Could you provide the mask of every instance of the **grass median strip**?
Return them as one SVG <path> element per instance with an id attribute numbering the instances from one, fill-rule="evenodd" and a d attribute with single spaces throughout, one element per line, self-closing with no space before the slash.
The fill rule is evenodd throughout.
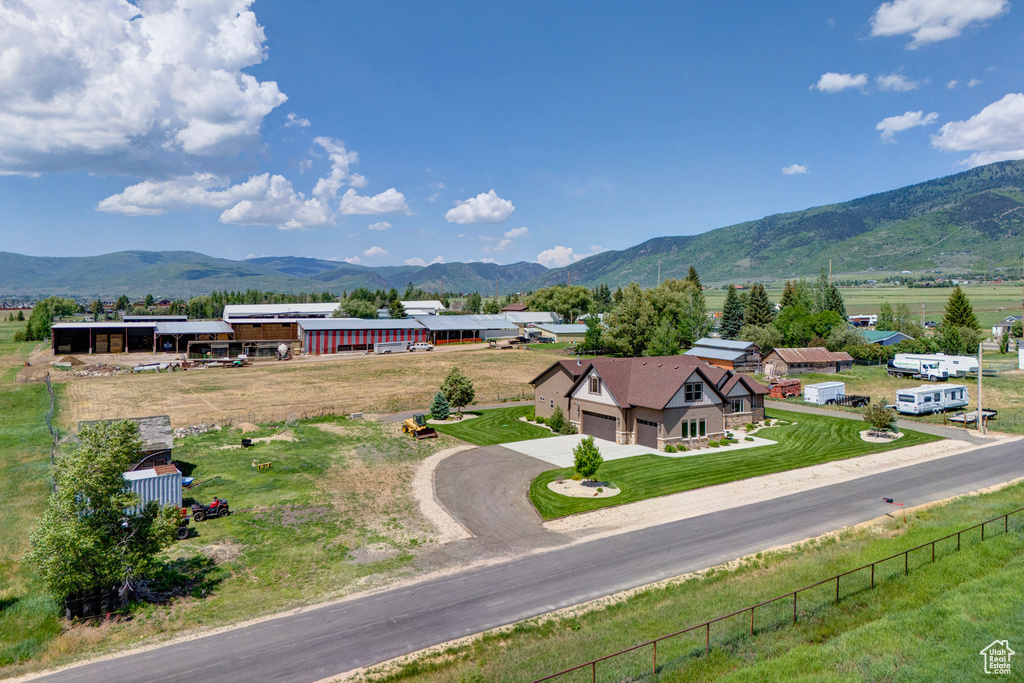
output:
<path id="1" fill-rule="evenodd" d="M 543 518 L 549 519 L 733 481 L 879 452 L 937 441 L 942 437 L 907 430 L 903 437 L 891 443 L 877 444 L 864 442 L 858 435 L 867 425 L 860 421 L 773 410 L 768 417 L 790 421 L 797 424 L 775 426 L 759 431 L 757 436 L 776 441 L 775 445 L 730 451 L 710 449 L 688 457 L 669 457 L 658 455 L 644 455 L 603 463 L 597 475 L 597 479 L 614 483 L 622 492 L 613 498 L 572 498 L 552 492 L 547 485 L 558 478 L 571 476 L 572 468 L 552 470 L 539 475 L 531 484 L 530 499 Z"/>
<path id="2" fill-rule="evenodd" d="M 447 424 L 435 425 L 438 432 L 481 446 L 550 437 L 552 433 L 547 429 L 523 422 L 519 418 L 531 412 L 533 406 L 519 406 L 515 407 L 476 411 L 466 413 L 477 417 Z"/>

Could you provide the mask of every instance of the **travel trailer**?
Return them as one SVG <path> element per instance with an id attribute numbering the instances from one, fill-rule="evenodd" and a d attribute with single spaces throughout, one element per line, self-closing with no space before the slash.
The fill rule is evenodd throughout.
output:
<path id="1" fill-rule="evenodd" d="M 940 387 L 924 385 L 915 388 L 903 389 L 896 391 L 896 408 L 899 413 L 913 415 L 924 415 L 951 410 L 968 406 L 970 398 L 966 386 L 960 385 L 947 385 Z"/>

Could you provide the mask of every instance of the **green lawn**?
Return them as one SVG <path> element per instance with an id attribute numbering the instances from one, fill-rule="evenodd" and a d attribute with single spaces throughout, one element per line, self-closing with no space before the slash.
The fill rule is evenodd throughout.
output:
<path id="1" fill-rule="evenodd" d="M 481 446 L 550 437 L 553 433 L 544 428 L 522 422 L 518 418 L 531 412 L 533 408 L 529 406 L 513 407 L 469 412 L 466 414 L 477 415 L 476 418 L 448 424 L 436 425 L 437 431 L 474 444 Z"/>
<path id="2" fill-rule="evenodd" d="M 861 421 L 772 410 L 768 417 L 791 421 L 797 424 L 769 427 L 758 432 L 757 436 L 779 442 L 775 445 L 729 451 L 710 449 L 689 457 L 667 457 L 659 455 L 644 455 L 608 462 L 602 465 L 595 478 L 615 483 L 622 493 L 610 498 L 572 498 L 552 492 L 547 485 L 558 478 L 571 476 L 572 468 L 552 470 L 539 475 L 531 484 L 530 499 L 543 518 L 548 519 L 737 480 L 940 440 L 937 436 L 910 431 L 897 441 L 887 444 L 870 444 L 860 439 L 859 434 L 867 425 Z"/>
<path id="3" fill-rule="evenodd" d="M 843 579 L 840 602 L 835 604 L 834 582 L 801 594 L 797 624 L 793 626 L 790 600 L 757 610 L 756 635 L 750 636 L 749 612 L 712 627 L 710 656 L 705 655 L 704 631 L 658 644 L 658 675 L 651 676 L 651 648 L 597 665 L 597 680 L 671 683 L 710 681 L 905 682 L 1019 680 L 1018 654 L 1012 661 L 1015 677 L 984 676 L 979 651 L 997 638 L 1008 638 L 1014 650 L 1024 628 L 1024 598 L 1019 587 L 1024 568 L 1023 515 L 1010 517 L 1010 535 L 1004 535 L 1002 521 L 989 525 L 984 543 L 976 532 L 964 535 L 959 553 L 954 539 L 938 544 L 934 565 L 929 549 L 910 554 L 910 575 L 905 578 L 902 558 L 877 566 L 876 587 L 872 591 L 866 571 Z M 1019 484 L 995 493 L 970 497 L 908 513 L 909 526 L 898 515 L 782 550 L 764 553 L 667 586 L 648 588 L 612 604 L 555 617 L 541 617 L 406 662 L 384 675 L 370 675 L 369 681 L 414 681 L 418 683 L 513 682 L 531 680 L 721 616 L 1019 508 L 1024 486 Z M 556 683 L 590 682 L 590 668 Z"/>

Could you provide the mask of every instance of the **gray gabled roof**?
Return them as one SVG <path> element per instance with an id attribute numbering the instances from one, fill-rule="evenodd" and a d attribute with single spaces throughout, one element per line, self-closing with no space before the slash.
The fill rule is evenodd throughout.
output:
<path id="1" fill-rule="evenodd" d="M 756 345 L 752 342 L 736 340 L 718 339 L 705 337 L 699 339 L 694 345 L 694 347 L 704 347 L 735 350 L 745 350 Z"/>
<path id="2" fill-rule="evenodd" d="M 415 319 L 430 331 L 482 330 L 517 330 L 518 326 L 498 315 L 445 315 L 443 316 L 421 316 Z"/>
<path id="3" fill-rule="evenodd" d="M 746 355 L 744 351 L 723 349 L 708 347 L 695 347 L 686 351 L 683 355 L 727 361 L 734 361 L 742 359 Z"/>
<path id="4" fill-rule="evenodd" d="M 155 322 L 156 334 L 167 334 L 171 335 L 180 334 L 231 334 L 233 330 L 230 325 L 222 321 L 203 321 L 173 322 Z"/>

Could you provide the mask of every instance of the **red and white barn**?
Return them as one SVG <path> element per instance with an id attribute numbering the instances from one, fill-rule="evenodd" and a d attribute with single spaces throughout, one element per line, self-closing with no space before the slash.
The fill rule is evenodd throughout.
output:
<path id="1" fill-rule="evenodd" d="M 406 341 L 411 342 L 429 341 L 428 330 L 414 319 L 366 319 L 328 318 L 326 319 L 303 319 L 298 321 L 299 332 L 305 354 L 315 355 L 331 354 L 343 351 L 372 349 L 374 344 L 378 343 Z"/>

